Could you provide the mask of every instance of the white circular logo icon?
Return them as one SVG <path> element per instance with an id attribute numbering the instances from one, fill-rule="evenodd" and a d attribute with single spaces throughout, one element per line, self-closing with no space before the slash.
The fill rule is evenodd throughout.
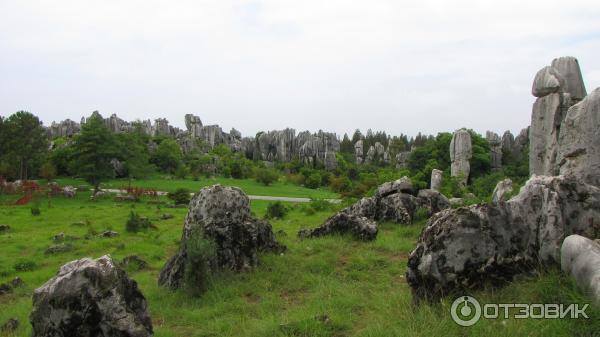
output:
<path id="1" fill-rule="evenodd" d="M 474 298 L 470 296 L 461 296 L 454 301 L 451 307 L 451 315 L 453 320 L 458 324 L 466 327 L 474 325 L 480 319 L 481 315 L 481 307 L 478 301 Z"/>

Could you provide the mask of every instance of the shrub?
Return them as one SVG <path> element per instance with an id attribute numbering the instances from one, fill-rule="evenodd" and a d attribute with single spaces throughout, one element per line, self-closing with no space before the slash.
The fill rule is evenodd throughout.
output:
<path id="1" fill-rule="evenodd" d="M 141 230 L 146 230 L 154 225 L 148 220 L 150 219 L 143 217 L 141 217 L 136 213 L 132 211 L 131 210 L 129 218 L 126 224 L 126 228 L 125 228 L 127 232 L 137 232 Z"/>
<path id="2" fill-rule="evenodd" d="M 190 200 L 190 191 L 184 188 L 179 188 L 174 192 L 170 192 L 166 195 L 169 199 L 173 200 L 174 204 L 179 205 L 185 204 L 189 204 Z"/>
<path id="3" fill-rule="evenodd" d="M 41 211 L 38 205 L 35 205 L 31 207 L 31 214 L 34 216 L 39 216 L 41 213 Z"/>
<path id="4" fill-rule="evenodd" d="M 263 184 L 263 185 L 268 186 L 273 183 L 277 181 L 279 177 L 278 173 L 274 170 L 272 169 L 262 168 L 257 170 L 256 175 L 256 181 Z"/>
<path id="5" fill-rule="evenodd" d="M 429 212 L 427 208 L 419 207 L 416 211 L 414 216 L 413 218 L 413 222 L 417 222 L 428 219 L 429 217 Z"/>
<path id="6" fill-rule="evenodd" d="M 269 219 L 273 219 L 276 218 L 280 219 L 284 218 L 287 214 L 288 212 L 288 208 L 280 201 L 275 201 L 277 202 L 269 203 L 266 210 L 265 218 Z"/>
<path id="7" fill-rule="evenodd" d="M 23 261 L 22 261 L 15 263 L 13 267 L 14 267 L 15 271 L 20 272 L 32 271 L 36 269 L 37 268 L 37 264 L 33 261 L 27 260 Z"/>
<path id="8" fill-rule="evenodd" d="M 321 183 L 321 175 L 318 173 L 316 172 L 311 174 L 306 178 L 305 182 L 305 186 L 312 189 L 315 189 L 319 187 Z"/>
<path id="9" fill-rule="evenodd" d="M 341 192 L 345 192 L 350 191 L 352 187 L 352 183 L 350 179 L 348 177 L 342 176 L 338 176 L 340 177 L 334 177 L 330 178 L 329 185 L 332 190 L 339 193 Z"/>
<path id="10" fill-rule="evenodd" d="M 210 283 L 210 276 L 209 263 L 215 254 L 215 246 L 213 242 L 203 238 L 198 231 L 193 231 L 188 239 L 186 247 L 187 249 L 187 258 L 184 273 L 184 289 L 191 295 L 196 296 L 206 291 Z"/>
<path id="11" fill-rule="evenodd" d="M 326 200 L 320 199 L 312 199 L 309 204 L 309 207 L 313 209 L 317 212 L 323 212 L 321 211 L 331 210 L 333 207 L 332 203 Z"/>

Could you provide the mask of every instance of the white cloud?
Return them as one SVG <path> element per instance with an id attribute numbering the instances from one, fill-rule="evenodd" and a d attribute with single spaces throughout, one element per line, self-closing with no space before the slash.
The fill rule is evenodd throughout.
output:
<path id="1" fill-rule="evenodd" d="M 166 117 L 174 124 L 182 126 L 184 113 L 196 113 L 207 123 L 218 123 L 226 129 L 234 126 L 248 136 L 260 130 L 290 128 L 315 130 L 320 128 L 340 133 L 369 128 L 386 130 L 391 134 L 450 131 L 466 125 L 481 132 L 489 129 L 501 132 L 507 128 L 515 132 L 529 123 L 533 98 L 528 92 L 536 71 L 557 56 L 568 55 L 578 56 L 589 90 L 600 84 L 598 55 L 600 51 L 600 4 L 595 1 L 571 1 L 567 7 L 563 1 L 391 1 L 300 1 L 278 0 L 250 1 L 41 1 L 0 1 L 0 113 L 6 115 L 20 109 L 27 109 L 39 115 L 46 123 L 67 118 L 75 119 L 96 109 L 105 114 L 116 113 L 125 119 Z"/>

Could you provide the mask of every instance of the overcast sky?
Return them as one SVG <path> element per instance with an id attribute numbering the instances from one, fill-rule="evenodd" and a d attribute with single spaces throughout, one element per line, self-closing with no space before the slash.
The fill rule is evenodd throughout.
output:
<path id="1" fill-rule="evenodd" d="M 286 128 L 336 131 L 339 135 L 359 128 L 414 135 L 419 131 L 429 134 L 465 127 L 481 132 L 510 130 L 516 132 L 529 124 L 532 103 L 531 84 L 536 71 L 559 56 L 572 55 L 579 59 L 588 93 L 600 85 L 600 1 L 456 0 L 411 1 L 385 0 L 325 1 L 321 0 L 209 1 L 108 0 L 98 1 L 0 0 L 0 115 L 6 116 L 18 110 L 32 111 L 47 124 L 67 118 L 77 120 L 97 109 L 105 116 L 115 113 L 125 120 L 165 117 L 174 125 L 183 127 L 185 113 L 196 113 L 205 124 L 220 124 L 226 132 L 233 126 L 248 136 L 258 131 Z"/>

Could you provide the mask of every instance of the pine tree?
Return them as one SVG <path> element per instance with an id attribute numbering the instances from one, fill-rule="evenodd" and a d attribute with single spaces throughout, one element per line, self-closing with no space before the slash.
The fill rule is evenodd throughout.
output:
<path id="1" fill-rule="evenodd" d="M 98 192 L 100 183 L 114 176 L 114 169 L 110 161 L 117 156 L 117 148 L 114 135 L 106 126 L 101 118 L 96 115 L 92 115 L 82 126 L 81 132 L 74 140 L 73 151 L 72 171 L 94 187 L 94 192 Z"/>

